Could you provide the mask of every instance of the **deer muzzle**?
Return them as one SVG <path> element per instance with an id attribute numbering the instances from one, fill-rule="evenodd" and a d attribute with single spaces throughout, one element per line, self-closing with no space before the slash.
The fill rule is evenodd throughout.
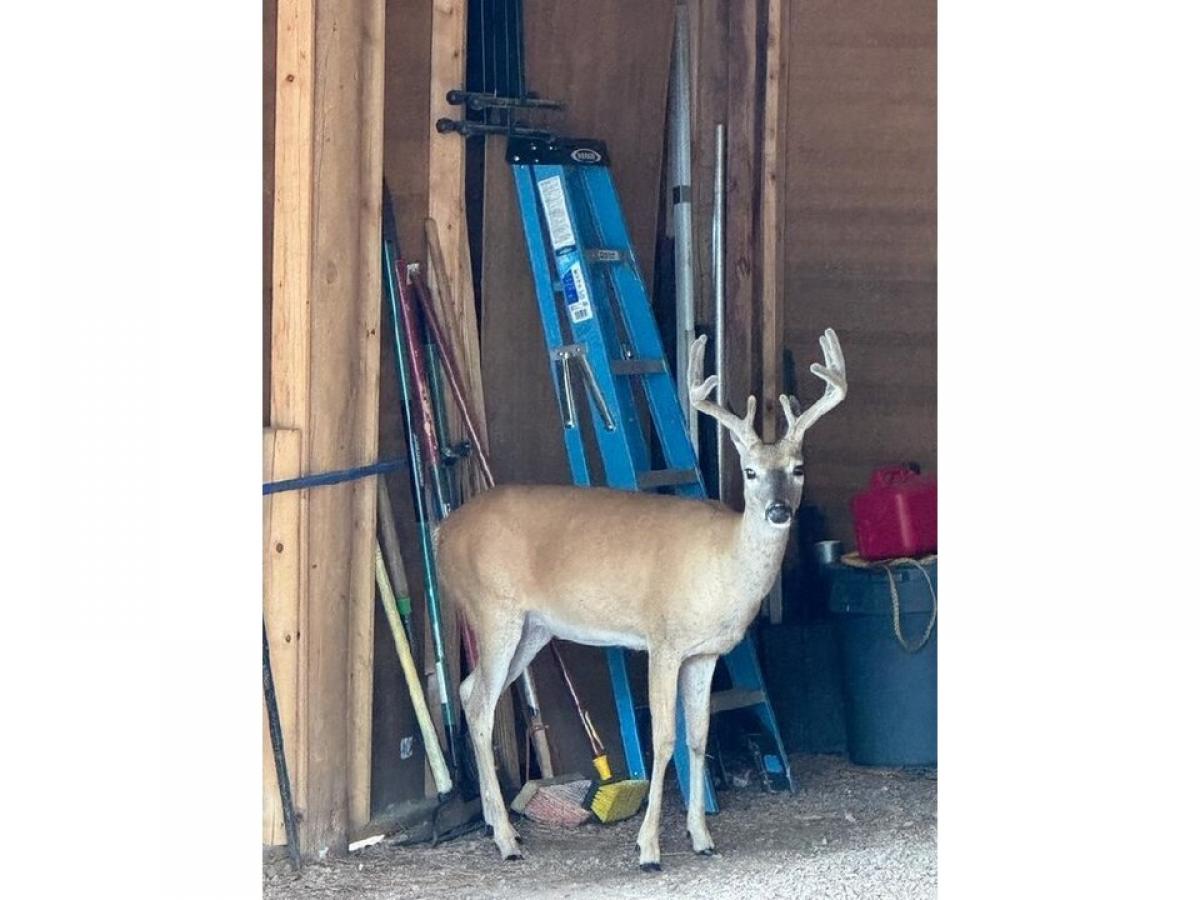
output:
<path id="1" fill-rule="evenodd" d="M 767 519 L 771 524 L 778 525 L 785 525 L 789 524 L 792 516 L 792 511 L 788 504 L 781 501 L 775 501 L 768 506 L 765 513 Z"/>

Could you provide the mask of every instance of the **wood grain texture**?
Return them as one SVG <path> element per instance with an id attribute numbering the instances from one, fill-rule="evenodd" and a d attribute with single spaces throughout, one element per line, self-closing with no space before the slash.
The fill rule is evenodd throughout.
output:
<path id="1" fill-rule="evenodd" d="M 274 427 L 300 430 L 302 472 L 307 470 L 307 430 L 309 411 L 309 351 L 313 186 L 312 177 L 314 98 L 315 11 L 312 0 L 279 0 L 276 32 L 273 229 L 272 234 L 272 289 L 270 363 L 270 420 Z M 299 614 L 302 630 L 297 633 L 298 667 L 302 674 L 308 666 L 307 612 L 308 584 L 308 494 L 302 491 L 299 498 L 300 534 L 298 552 L 300 560 Z M 308 752 L 300 750 L 292 763 L 297 785 L 307 785 Z M 300 684 L 297 714 L 305 741 L 307 736 L 308 706 L 305 683 Z M 302 791 L 295 796 L 298 811 L 306 807 L 306 794 Z"/>
<path id="2" fill-rule="evenodd" d="M 848 500 L 865 486 L 874 466 L 913 459 L 929 471 L 936 471 L 936 4 L 931 0 L 883 4 L 867 0 L 813 0 L 792 9 L 787 100 L 790 120 L 804 125 L 790 130 L 787 137 L 785 353 L 801 400 L 813 401 L 823 386 L 805 370 L 819 355 L 817 336 L 825 326 L 839 330 L 851 386 L 847 402 L 813 429 L 805 444 L 809 474 L 805 498 L 824 507 L 831 536 L 854 545 Z"/>
<path id="3" fill-rule="evenodd" d="M 483 333 L 482 378 L 493 467 L 499 483 L 571 483 L 559 417 L 520 218 L 513 175 L 504 158 L 505 138 L 487 138 L 485 165 L 485 185 L 482 265 Z"/>
<path id="4" fill-rule="evenodd" d="M 264 0 L 262 8 L 263 22 L 263 79 L 262 83 L 263 175 L 263 269 L 262 273 L 263 299 L 261 331 L 263 335 L 262 357 L 263 423 L 265 427 L 271 422 L 270 385 L 272 297 L 273 225 L 274 199 L 276 33 L 278 13 L 276 0 Z"/>
<path id="5" fill-rule="evenodd" d="M 447 91 L 464 87 L 466 47 L 466 0 L 433 0 L 430 38 L 429 79 L 430 110 L 426 128 L 429 136 L 428 175 L 428 218 L 434 219 L 445 260 L 449 289 L 444 299 L 454 318 L 447 326 L 468 346 L 478 342 L 474 295 L 468 244 L 465 198 L 465 143 L 458 135 L 438 135 L 434 126 L 438 117 L 459 118 L 460 111 L 446 102 Z M 453 616 L 448 614 L 443 620 L 443 640 L 448 660 L 452 703 L 458 708 L 458 686 L 461 680 L 460 651 L 460 630 Z M 463 430 L 455 412 L 451 410 L 448 415 L 452 436 L 460 440 Z M 419 259 L 413 251 L 409 258 Z"/>
<path id="6" fill-rule="evenodd" d="M 273 280 L 271 399 L 273 425 L 302 429 L 302 474 L 371 463 L 376 453 L 378 396 L 379 197 L 382 135 L 382 0 L 357 4 L 346 0 L 280 0 L 277 45 L 276 189 Z M 348 483 L 300 494 L 302 580 L 299 645 L 302 746 L 297 780 L 305 785 L 300 840 L 305 852 L 344 849 L 350 819 L 351 789 L 361 778 L 351 723 L 363 710 L 353 702 L 364 690 L 351 680 L 355 656 L 371 652 L 362 642 L 361 611 L 371 570 L 374 528 L 374 491 Z"/>
<path id="7" fill-rule="evenodd" d="M 299 646 L 301 569 L 300 560 L 300 495 L 294 491 L 263 497 L 263 615 L 271 648 L 271 664 L 286 758 L 291 778 L 294 803 L 303 805 L 303 785 L 297 781 L 295 762 L 304 752 L 299 725 Z M 265 428 L 263 432 L 263 482 L 298 477 L 301 466 L 301 434 L 299 430 Z M 286 845 L 286 835 L 264 702 L 263 721 L 263 844 L 271 846 Z"/>
<path id="8" fill-rule="evenodd" d="M 675 4 L 668 2 L 645 3 L 638 0 L 596 0 L 592 2 L 562 2 L 558 0 L 525 0 L 527 78 L 530 88 L 549 98 L 566 101 L 567 111 L 528 117 L 568 136 L 598 138 L 606 142 L 612 158 L 613 175 L 642 274 L 647 284 L 653 284 L 654 248 L 659 215 L 667 99 Z"/>
<path id="9" fill-rule="evenodd" d="M 699 331 L 711 333 L 715 326 L 712 244 L 713 191 L 715 168 L 715 131 L 718 123 L 725 123 L 727 115 L 728 27 L 727 3 L 722 0 L 692 0 L 690 13 L 693 35 L 692 53 L 693 67 L 693 216 L 694 262 L 696 270 L 696 318 Z"/>
<path id="10" fill-rule="evenodd" d="M 728 3 L 726 110 L 727 132 L 725 240 L 726 315 L 726 397 L 731 408 L 740 415 L 745 411 L 746 396 L 759 391 L 761 340 L 757 310 L 756 270 L 758 266 L 756 209 L 759 195 L 759 151 L 758 114 L 760 90 L 758 44 L 758 11 L 755 3 Z M 727 466 L 724 485 L 726 502 L 736 509 L 742 506 L 742 479 L 737 464 Z M 738 458 L 729 444 L 730 460 Z M 730 440 L 722 429 L 722 440 Z"/>
<path id="11" fill-rule="evenodd" d="M 352 436 L 354 458 L 368 463 L 378 459 L 380 361 L 381 231 L 381 193 L 383 149 L 385 5 L 383 0 L 360 4 L 361 43 L 355 68 L 360 95 L 358 177 L 356 255 L 360 276 L 354 307 L 358 317 L 358 343 L 351 395 L 357 401 L 357 426 Z M 371 819 L 372 719 L 375 600 L 374 551 L 376 540 L 377 488 L 373 477 L 353 483 L 353 501 L 350 616 L 350 715 L 349 828 L 361 828 Z"/>
<path id="12" fill-rule="evenodd" d="M 784 205 L 782 193 L 786 175 L 786 122 L 787 102 L 785 97 L 788 26 L 790 0 L 766 0 L 765 58 L 761 166 L 759 243 L 760 247 L 761 364 L 762 372 L 760 395 L 763 441 L 773 442 L 778 439 L 781 413 L 778 407 L 778 398 L 782 389 L 781 379 L 783 323 L 782 292 L 786 250 Z"/>

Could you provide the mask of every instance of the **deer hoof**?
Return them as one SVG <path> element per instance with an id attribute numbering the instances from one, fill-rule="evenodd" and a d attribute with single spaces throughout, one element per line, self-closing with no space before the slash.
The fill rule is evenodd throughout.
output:
<path id="1" fill-rule="evenodd" d="M 519 853 L 511 853 L 505 856 L 505 861 L 518 861 L 524 859 L 523 855 Z"/>
<path id="2" fill-rule="evenodd" d="M 711 848 L 706 848 L 701 850 L 695 851 L 697 855 L 701 856 L 710 857 L 714 855 L 714 850 Z"/>
<path id="3" fill-rule="evenodd" d="M 644 872 L 657 872 L 661 871 L 661 864 L 657 862 L 648 862 L 644 863 L 640 863 L 640 869 Z"/>

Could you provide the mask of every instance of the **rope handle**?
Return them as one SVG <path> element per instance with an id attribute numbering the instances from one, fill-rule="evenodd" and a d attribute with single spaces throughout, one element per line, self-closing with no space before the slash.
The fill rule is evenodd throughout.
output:
<path id="1" fill-rule="evenodd" d="M 929 641 L 937 618 L 937 596 L 928 572 L 918 561 L 910 558 L 898 558 L 881 564 L 888 577 L 892 608 L 893 629 L 896 639 L 908 653 L 915 654 L 921 651 Z M 929 588 L 932 604 L 931 615 L 923 636 L 915 646 L 911 645 L 902 632 L 900 620 L 900 601 L 893 571 L 893 565 L 908 564 L 917 568 L 925 579 Z"/>

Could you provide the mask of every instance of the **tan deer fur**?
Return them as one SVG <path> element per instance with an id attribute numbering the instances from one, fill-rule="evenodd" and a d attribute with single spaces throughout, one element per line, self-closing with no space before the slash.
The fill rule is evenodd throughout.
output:
<path id="1" fill-rule="evenodd" d="M 491 736 L 496 701 L 552 636 L 591 645 L 616 645 L 648 651 L 653 763 L 647 809 L 639 835 L 640 863 L 645 870 L 660 868 L 659 833 L 664 773 L 675 743 L 675 710 L 678 692 L 684 706 L 691 763 L 687 823 L 694 851 L 710 855 L 714 846 L 704 818 L 703 777 L 711 682 L 716 659 L 740 642 L 780 569 L 792 518 L 803 492 L 802 440 L 805 429 L 845 397 L 846 386 L 842 353 L 832 329 L 820 338 L 826 362 L 811 369 L 828 383 L 824 397 L 798 415 L 789 396 L 780 397 L 790 428 L 777 444 L 762 444 L 753 428 L 754 398 L 749 398 L 744 419 L 707 400 L 716 385 L 715 375 L 701 382 L 705 337 L 691 346 L 689 374 L 691 403 L 728 428 L 743 469 L 745 508 L 739 515 L 718 503 L 609 489 L 556 486 L 499 486 L 473 499 L 446 519 L 437 533 L 438 568 L 444 596 L 457 603 L 477 636 L 480 656 L 476 670 L 462 682 L 460 692 L 476 753 L 484 815 L 504 859 L 519 858 L 517 835 L 508 818 L 495 773 Z"/>

